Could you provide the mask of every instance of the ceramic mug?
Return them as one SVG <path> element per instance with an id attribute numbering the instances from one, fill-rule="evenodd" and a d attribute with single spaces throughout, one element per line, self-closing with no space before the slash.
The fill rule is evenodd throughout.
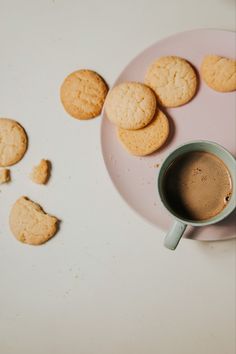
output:
<path id="1" fill-rule="evenodd" d="M 236 160 L 228 151 L 221 146 L 213 142 L 201 140 L 195 141 L 188 142 L 180 146 L 169 154 L 165 159 L 160 168 L 157 182 L 159 195 L 162 203 L 175 220 L 172 227 L 165 237 L 164 245 L 173 251 L 177 246 L 185 230 L 188 225 L 199 227 L 214 224 L 226 218 L 230 214 L 231 214 L 236 207 Z M 195 151 L 201 151 L 208 152 L 216 156 L 222 160 L 230 172 L 232 183 L 232 195 L 229 202 L 222 211 L 210 219 L 198 221 L 186 219 L 176 214 L 171 208 L 166 200 L 163 185 L 166 172 L 171 163 L 172 163 L 183 154 Z"/>

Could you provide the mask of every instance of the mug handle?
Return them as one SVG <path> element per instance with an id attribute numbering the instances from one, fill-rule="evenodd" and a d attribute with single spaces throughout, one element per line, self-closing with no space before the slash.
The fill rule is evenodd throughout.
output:
<path id="1" fill-rule="evenodd" d="M 173 225 L 169 232 L 167 234 L 165 238 L 164 243 L 165 247 L 171 250 L 175 250 L 185 230 L 187 226 L 188 225 L 184 223 L 177 220 L 176 220 Z"/>

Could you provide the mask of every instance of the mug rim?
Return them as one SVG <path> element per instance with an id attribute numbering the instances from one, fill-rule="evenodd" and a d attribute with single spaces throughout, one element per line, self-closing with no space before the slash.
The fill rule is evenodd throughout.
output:
<path id="1" fill-rule="evenodd" d="M 160 177 L 163 167 L 166 162 L 171 156 L 173 154 L 180 149 L 185 146 L 196 144 L 204 144 L 213 146 L 219 150 L 220 150 L 227 154 L 227 155 L 236 167 L 236 161 L 233 155 L 225 148 L 221 145 L 215 142 L 207 140 L 192 140 L 179 145 L 174 149 L 167 155 L 162 163 L 158 173 L 157 182 L 157 187 L 159 196 L 162 204 L 169 213 L 172 216 L 181 223 L 193 226 L 198 226 L 198 227 L 211 225 L 217 223 L 221 221 L 231 214 L 236 208 L 236 203 L 234 203 L 232 207 L 228 209 L 227 213 L 223 214 L 223 211 L 227 210 L 227 207 L 223 209 L 220 213 L 216 214 L 217 220 L 214 219 L 214 217 L 205 220 L 201 220 L 197 221 L 189 219 L 182 218 L 172 211 L 172 209 L 168 207 L 168 204 L 163 199 L 161 189 Z M 233 183 L 234 192 L 232 195 L 232 198 L 235 193 L 235 186 Z M 169 163 L 165 169 L 165 170 L 169 167 Z M 225 161 L 222 162 L 226 165 Z M 227 165 L 225 166 L 229 169 Z"/>

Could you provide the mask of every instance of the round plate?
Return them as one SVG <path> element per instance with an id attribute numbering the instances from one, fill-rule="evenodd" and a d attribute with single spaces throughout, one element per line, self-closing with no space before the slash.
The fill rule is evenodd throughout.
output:
<path id="1" fill-rule="evenodd" d="M 184 106 L 167 110 L 171 125 L 171 133 L 168 141 L 162 149 L 146 157 L 135 157 L 126 152 L 117 139 L 115 126 L 110 123 L 104 112 L 101 129 L 101 140 L 104 159 L 109 174 L 115 186 L 126 202 L 144 218 L 164 230 L 168 230 L 174 220 L 160 203 L 156 186 L 158 167 L 168 153 L 179 145 L 191 140 L 203 139 L 214 141 L 222 145 L 235 156 L 236 152 L 235 99 L 235 93 L 217 93 L 208 87 L 201 79 L 199 89 L 193 100 Z M 235 52 L 236 33 L 218 30 L 203 30 L 191 31 L 178 34 L 159 41 L 144 51 L 131 61 L 119 76 L 115 83 L 127 81 L 139 81 L 143 82 L 145 73 L 150 63 L 160 56 L 173 55 L 185 58 L 192 63 L 198 72 L 203 58 L 206 54 L 215 54 L 234 58 Z M 208 241 L 228 239 L 236 236 L 234 219 L 235 213 L 222 222 L 212 226 L 195 228 L 189 228 L 185 236 L 194 239 Z"/>

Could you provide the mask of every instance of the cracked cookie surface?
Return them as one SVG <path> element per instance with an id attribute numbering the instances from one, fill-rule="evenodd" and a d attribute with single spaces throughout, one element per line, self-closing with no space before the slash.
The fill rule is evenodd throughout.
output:
<path id="1" fill-rule="evenodd" d="M 101 113 L 104 102 L 108 91 L 108 87 L 102 77 L 95 72 L 90 70 L 78 70 L 68 75 L 62 84 L 60 92 L 61 101 L 66 111 L 73 117 L 77 119 L 84 120 L 90 119 L 96 117 Z"/>
<path id="2" fill-rule="evenodd" d="M 162 57 L 154 61 L 149 67 L 146 74 L 145 79 L 145 83 L 153 89 L 157 96 L 159 103 L 164 107 L 177 107 L 182 105 L 188 102 L 192 99 L 196 92 L 197 88 L 197 77 L 195 72 L 192 66 L 184 59 L 179 57 L 173 56 L 165 56 L 167 57 Z"/>
<path id="3" fill-rule="evenodd" d="M 236 90 L 236 60 L 220 56 L 214 55 L 208 55 L 204 57 L 201 66 L 201 71 L 202 77 L 206 84 L 211 88 L 216 91 L 223 92 L 228 92 Z"/>
<path id="4" fill-rule="evenodd" d="M 11 210 L 9 220 L 10 228 L 14 236 L 21 242 L 33 245 L 39 245 L 44 243 L 54 236 L 58 229 L 58 220 L 56 217 L 46 214 L 41 207 L 41 206 L 30 200 L 26 197 L 21 197 L 16 201 Z"/>
<path id="5" fill-rule="evenodd" d="M 145 85 L 141 83 L 135 82 L 124 82 L 114 87 L 109 93 L 106 99 L 105 104 L 105 111 L 109 120 L 116 125 L 121 128 L 126 129 L 138 129 L 142 128 L 148 124 L 152 119 L 155 113 L 156 109 L 156 99 L 155 95 L 150 88 Z"/>
<path id="6" fill-rule="evenodd" d="M 168 137 L 169 133 L 169 123 L 168 119 L 164 113 L 159 110 L 152 120 L 148 125 L 141 129 L 137 130 L 127 130 L 119 128 L 117 130 L 117 134 L 120 141 L 125 148 L 132 154 L 138 156 L 144 156 L 149 154 L 155 151 L 161 147 L 166 141 Z"/>
<path id="7" fill-rule="evenodd" d="M 27 145 L 28 141 L 27 136 L 22 126 L 14 120 L 5 118 L 0 118 L 0 167 L 4 167 L 12 165 L 16 163 L 22 159 L 27 149 Z"/>

